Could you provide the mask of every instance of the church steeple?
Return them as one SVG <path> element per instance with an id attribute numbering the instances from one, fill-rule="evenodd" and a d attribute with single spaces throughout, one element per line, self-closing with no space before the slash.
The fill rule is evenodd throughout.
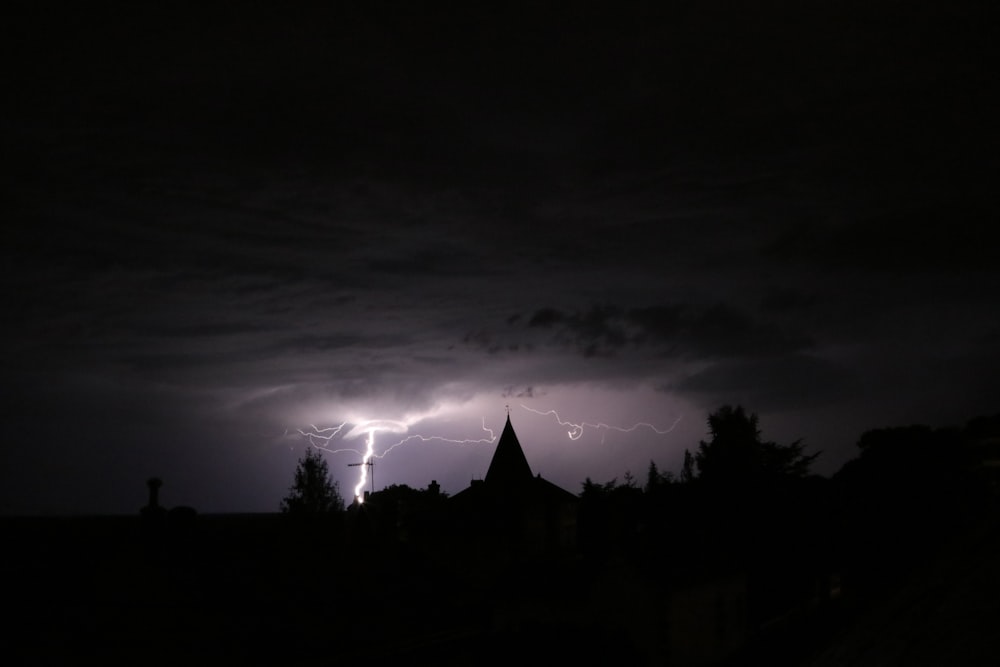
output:
<path id="1" fill-rule="evenodd" d="M 517 485 L 532 480 L 532 472 L 513 428 L 508 414 L 506 423 L 499 440 L 484 481 L 490 485 Z"/>

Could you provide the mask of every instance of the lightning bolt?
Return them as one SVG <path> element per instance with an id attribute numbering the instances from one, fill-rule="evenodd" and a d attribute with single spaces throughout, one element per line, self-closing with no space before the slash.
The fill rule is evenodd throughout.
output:
<path id="1" fill-rule="evenodd" d="M 359 477 L 354 489 L 354 494 L 359 503 L 363 501 L 362 491 L 368 480 L 369 469 L 374 460 L 380 460 L 396 448 L 413 441 L 429 442 L 436 441 L 459 445 L 489 444 L 496 441 L 496 436 L 493 430 L 486 426 L 485 417 L 482 417 L 482 430 L 489 436 L 480 438 L 457 439 L 434 435 L 413 434 L 407 435 L 384 449 L 380 454 L 376 452 L 376 432 L 404 433 L 408 431 L 409 423 L 391 420 L 364 420 L 354 424 L 343 422 L 335 426 L 320 428 L 313 424 L 308 425 L 310 430 L 296 429 L 300 435 L 307 439 L 310 445 L 333 454 L 351 452 L 362 456 L 361 463 L 351 465 L 360 467 Z M 334 447 L 333 442 L 337 437 L 341 441 L 355 438 L 366 434 L 364 451 L 350 447 Z M 342 434 L 344 429 L 348 425 L 352 426 L 347 432 Z"/>
<path id="2" fill-rule="evenodd" d="M 329 450 L 324 445 L 338 435 L 338 434 L 348 422 L 344 422 L 334 427 L 329 427 L 321 429 L 312 424 L 309 425 L 312 431 L 305 431 L 301 429 L 297 429 L 298 433 L 307 438 L 312 446 L 334 453 L 337 451 L 347 451 L 345 450 Z M 324 444 L 317 444 L 316 440 L 324 441 Z M 329 433 L 329 435 L 324 434 Z"/>
<path id="3" fill-rule="evenodd" d="M 321 427 L 309 423 L 309 429 L 296 429 L 299 434 L 308 441 L 309 445 L 333 454 L 350 452 L 362 457 L 361 462 L 349 464 L 360 468 L 354 493 L 358 503 L 363 502 L 363 490 L 368 481 L 374 461 L 383 459 L 397 448 L 409 443 L 434 441 L 457 445 L 473 445 L 494 443 L 497 437 L 493 429 L 487 427 L 485 417 L 480 421 L 484 437 L 459 439 L 418 433 L 408 434 L 410 426 L 424 419 L 427 415 L 404 421 L 378 419 L 347 421 L 331 426 Z M 562 418 L 556 410 L 538 410 L 520 403 L 522 409 L 543 416 L 553 416 L 560 426 L 567 428 L 567 437 L 573 441 L 579 440 L 587 429 L 603 431 L 602 442 L 607 432 L 612 431 L 627 433 L 642 429 L 648 429 L 658 435 L 668 434 L 676 428 L 682 417 L 678 416 L 669 426 L 662 428 L 648 422 L 639 422 L 626 427 L 602 422 L 573 422 Z M 400 434 L 399 439 L 378 451 L 377 436 L 380 432 Z M 346 442 L 365 435 L 363 449 L 350 446 Z"/>
<path id="4" fill-rule="evenodd" d="M 564 420 L 560 416 L 555 410 L 540 411 L 529 407 L 523 404 L 519 404 L 524 410 L 543 416 L 554 416 L 559 425 L 570 428 L 567 432 L 569 439 L 574 441 L 582 437 L 585 428 L 592 428 L 596 430 L 604 429 L 606 431 L 612 430 L 625 433 L 634 431 L 640 428 L 647 428 L 659 435 L 666 435 L 675 429 L 682 417 L 678 416 L 670 426 L 662 429 L 647 422 L 639 422 L 627 427 L 611 425 L 600 422 L 595 423 L 585 422 L 576 423 Z"/>
<path id="5" fill-rule="evenodd" d="M 446 438 L 442 436 L 428 436 L 416 434 L 408 436 L 390 446 L 381 454 L 374 457 L 381 459 L 395 448 L 414 440 L 418 440 L 424 442 L 436 441 L 459 445 L 478 444 L 486 444 L 494 442 L 496 438 L 494 431 L 485 425 L 485 416 L 482 420 L 482 430 L 490 436 L 477 439 L 456 439 Z"/>
<path id="6" fill-rule="evenodd" d="M 376 429 L 368 430 L 368 435 L 366 442 L 367 447 L 360 466 L 360 478 L 354 489 L 354 495 L 362 503 L 362 491 L 367 480 L 369 464 L 374 453 L 375 436 Z"/>

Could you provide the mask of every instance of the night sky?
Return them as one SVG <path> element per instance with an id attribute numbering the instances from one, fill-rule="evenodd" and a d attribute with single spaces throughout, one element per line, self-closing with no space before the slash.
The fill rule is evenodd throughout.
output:
<path id="1" fill-rule="evenodd" d="M 190 9 L 141 3 L 7 3 L 0 25 L 5 101 L 0 109 L 3 170 L 0 513 L 136 513 L 146 501 L 146 478 L 162 477 L 161 502 L 209 512 L 276 512 L 312 431 L 329 436 L 327 461 L 346 498 L 352 497 L 365 436 L 343 437 L 371 419 L 392 430 L 376 432 L 375 486 L 438 483 L 451 495 L 483 476 L 508 411 L 533 471 L 577 494 L 581 481 L 643 476 L 650 460 L 676 473 L 684 453 L 707 437 L 706 415 L 727 402 L 759 414 L 764 438 L 823 451 L 813 470 L 828 476 L 856 454 L 856 440 L 868 428 L 919 423 L 941 427 L 1000 411 L 1000 327 L 998 255 L 994 25 L 980 2 L 702 2 L 500 3 L 500 8 L 409 3 L 193 3 Z"/>

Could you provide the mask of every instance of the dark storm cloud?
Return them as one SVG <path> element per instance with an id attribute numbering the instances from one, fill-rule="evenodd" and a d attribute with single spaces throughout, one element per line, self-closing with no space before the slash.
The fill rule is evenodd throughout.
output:
<path id="1" fill-rule="evenodd" d="M 790 354 L 776 358 L 717 362 L 671 384 L 661 387 L 662 391 L 678 392 L 692 396 L 707 406 L 726 404 L 754 405 L 763 411 L 779 411 L 828 405 L 845 398 L 858 389 L 858 380 L 850 370 L 842 365 L 804 354 Z"/>
<path id="2" fill-rule="evenodd" d="M 906 202 L 891 204 L 885 212 L 861 213 L 858 220 L 839 225 L 801 225 L 786 231 L 764 248 L 764 256 L 784 262 L 887 272 L 983 271 L 992 268 L 991 244 L 995 236 L 995 222 L 992 218 L 991 204 L 959 200 L 946 202 L 928 202 L 925 198 L 918 207 Z"/>
<path id="3" fill-rule="evenodd" d="M 583 312 L 566 313 L 553 308 L 544 308 L 535 312 L 528 321 L 528 328 L 542 328 L 555 330 L 549 344 L 575 347 L 586 357 L 610 355 L 630 342 L 630 337 L 625 328 L 628 323 L 623 317 L 620 308 L 605 306 L 593 306 L 590 310 Z"/>
<path id="4" fill-rule="evenodd" d="M 975 3 L 774 3 L 744 7 L 729 3 L 581 3 L 570 9 L 537 3 L 442 8 L 374 3 L 283 8 L 223 2 L 189 12 L 169 7 L 22 3 L 0 25 L 8 95 L 0 114 L 5 184 L 2 266 L 5 470 L 92 470 L 94 487 L 109 476 L 134 510 L 130 486 L 158 465 L 182 477 L 187 469 L 211 469 L 192 489 L 213 502 L 243 472 L 275 497 L 240 496 L 244 507 L 273 507 L 294 461 L 272 458 L 273 435 L 346 405 L 393 415 L 485 394 L 502 399 L 548 399 L 558 387 L 662 387 L 660 395 L 711 409 L 716 401 L 744 400 L 750 410 L 839 412 L 847 405 L 917 417 L 933 405 L 941 417 L 994 401 L 996 310 L 994 156 L 990 22 Z M 26 506 L 7 493 L 0 508 Z M 70 491 L 49 506 L 73 506 Z"/>
<path id="5" fill-rule="evenodd" d="M 742 310 L 720 303 L 708 306 L 687 304 L 636 309 L 630 311 L 630 319 L 639 324 L 650 339 L 687 351 L 687 356 L 702 358 L 744 356 L 765 356 L 808 348 L 812 341 L 805 336 L 787 332 Z"/>
<path id="6" fill-rule="evenodd" d="M 815 293 L 805 293 L 794 288 L 778 287 L 771 287 L 761 299 L 760 307 L 763 312 L 771 311 L 780 313 L 793 312 L 812 309 L 818 306 L 820 299 Z"/>
<path id="7" fill-rule="evenodd" d="M 507 398 L 534 398 L 541 393 L 537 391 L 533 386 L 525 386 L 521 387 L 509 386 L 502 391 L 502 397 Z"/>
<path id="8" fill-rule="evenodd" d="M 479 274 L 499 274 L 500 270 L 485 268 L 479 257 L 466 250 L 459 251 L 445 243 L 433 248 L 410 250 L 403 248 L 399 250 L 401 256 L 370 259 L 367 268 L 376 273 L 395 275 L 410 279 L 422 276 L 443 276 L 457 278 Z"/>
<path id="9" fill-rule="evenodd" d="M 550 307 L 540 308 L 527 319 L 527 328 L 551 331 L 547 344 L 575 348 L 585 356 L 612 355 L 621 350 L 646 348 L 654 354 L 689 360 L 729 357 L 754 357 L 774 355 L 808 348 L 812 343 L 809 337 L 787 332 L 742 310 L 720 303 L 711 305 L 681 303 L 627 309 L 610 306 L 595 306 L 583 312 L 568 312 Z"/>

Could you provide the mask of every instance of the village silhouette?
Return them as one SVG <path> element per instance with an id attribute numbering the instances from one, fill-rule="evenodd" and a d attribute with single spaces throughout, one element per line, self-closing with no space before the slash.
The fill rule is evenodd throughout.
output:
<path id="1" fill-rule="evenodd" d="M 161 505 L 160 488 L 170 480 L 148 479 L 145 505 L 134 517 L 4 518 L 6 572 L 12 580 L 6 647 L 15 664 L 197 664 L 350 665 L 457 664 L 679 665 L 990 664 L 1000 657 L 995 636 L 1000 493 L 1000 415 L 974 418 L 961 427 L 900 426 L 862 433 L 857 455 L 829 479 L 813 474 L 801 444 L 767 442 L 754 413 L 727 405 L 708 416 L 708 438 L 686 452 L 683 470 L 663 473 L 652 460 L 644 474 L 563 489 L 533 472 L 509 415 L 485 476 L 450 497 L 432 480 L 424 489 L 395 484 L 344 503 L 321 455 L 311 448 L 304 453 L 287 496 L 274 514 L 200 515 L 194 507 Z"/>

